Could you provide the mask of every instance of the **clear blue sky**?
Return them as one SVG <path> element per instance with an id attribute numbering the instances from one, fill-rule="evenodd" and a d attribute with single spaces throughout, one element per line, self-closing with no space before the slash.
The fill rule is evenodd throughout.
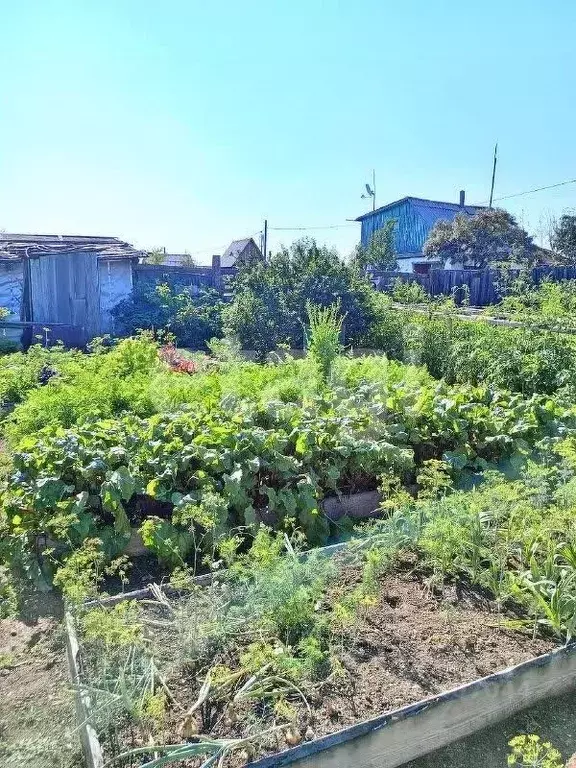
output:
<path id="1" fill-rule="evenodd" d="M 498 138 L 500 150 L 496 197 L 576 177 L 576 4 L 561 0 L 487 0 L 483 3 L 412 1 L 390 3 L 385 0 L 260 2 L 177 0 L 8 1 L 0 3 L 0 227 L 4 230 L 117 235 L 145 248 L 163 244 L 170 250 L 196 252 L 203 261 L 235 238 L 257 233 L 265 216 L 272 227 L 336 225 L 366 210 L 360 195 L 375 166 L 379 205 L 406 195 L 456 200 L 459 188 L 466 188 L 468 202 L 483 202 L 488 195 L 493 143 Z M 541 216 L 576 206 L 576 184 L 520 198 L 505 204 L 535 233 Z M 312 232 L 347 253 L 359 237 L 357 227 Z M 271 246 L 290 241 L 299 233 L 271 232 Z"/>

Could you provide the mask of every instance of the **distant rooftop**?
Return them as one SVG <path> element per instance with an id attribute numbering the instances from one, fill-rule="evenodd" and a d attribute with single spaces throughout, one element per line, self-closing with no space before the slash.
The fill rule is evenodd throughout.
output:
<path id="1" fill-rule="evenodd" d="M 221 266 L 224 268 L 229 268 L 235 266 L 238 259 L 246 253 L 252 251 L 251 255 L 256 255 L 262 258 L 262 255 L 253 238 L 245 238 L 239 240 L 233 241 L 228 247 L 221 258 Z"/>
<path id="2" fill-rule="evenodd" d="M 196 266 L 196 262 L 194 258 L 189 254 L 185 253 L 165 253 L 165 256 L 162 262 L 162 265 L 167 266 L 185 266 L 189 267 Z"/>
<path id="3" fill-rule="evenodd" d="M 97 253 L 99 257 L 108 258 L 138 258 L 142 253 L 131 245 L 115 237 L 41 234 L 0 233 L 0 260 L 17 260 L 22 258 L 61 253 L 88 252 Z"/>

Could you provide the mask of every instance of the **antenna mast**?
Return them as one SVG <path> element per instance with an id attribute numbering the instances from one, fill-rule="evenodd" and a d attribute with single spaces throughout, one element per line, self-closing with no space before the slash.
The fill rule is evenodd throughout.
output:
<path id="1" fill-rule="evenodd" d="M 360 197 L 364 199 L 369 197 L 372 198 L 372 210 L 375 211 L 376 207 L 376 190 L 375 171 L 373 168 L 372 175 L 372 187 L 367 183 L 365 184 L 366 194 L 362 194 Z"/>

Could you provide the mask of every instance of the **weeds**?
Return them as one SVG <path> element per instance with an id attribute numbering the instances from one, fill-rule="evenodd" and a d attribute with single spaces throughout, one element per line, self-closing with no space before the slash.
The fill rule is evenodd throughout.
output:
<path id="1" fill-rule="evenodd" d="M 511 750 L 508 756 L 507 763 L 510 766 L 521 766 L 533 768 L 563 768 L 564 762 L 562 761 L 560 752 L 549 742 L 543 742 L 540 737 L 534 734 L 527 735 L 519 735 L 513 738 L 509 743 Z"/>
<path id="2" fill-rule="evenodd" d="M 85 660 L 86 678 L 82 683 L 93 699 L 95 725 L 102 734 L 127 719 L 148 734 L 160 733 L 168 711 L 177 712 L 179 737 L 199 740 L 206 751 L 216 744 L 220 757 L 231 749 L 291 726 L 285 738 L 296 740 L 311 716 L 310 695 L 330 676 L 343 674 L 337 659 L 340 633 L 334 620 L 338 610 L 327 597 L 339 567 L 333 560 L 314 555 L 299 556 L 285 537 L 260 531 L 249 553 L 234 556 L 230 570 L 214 577 L 211 586 L 194 590 L 192 596 L 170 601 L 157 588 L 140 611 L 134 603 L 120 603 L 112 608 L 96 607 L 79 617 Z M 378 582 L 387 567 L 387 557 L 380 549 L 372 548 L 362 555 L 363 567 L 359 588 L 362 600 L 353 594 L 347 608 L 351 616 L 377 594 Z M 224 742 L 205 737 L 223 719 L 231 722 L 249 716 L 259 725 L 252 737 Z M 168 746 L 119 754 L 110 763 L 146 754 L 180 754 Z M 199 680 L 193 702 L 182 700 L 181 678 Z M 200 748 L 189 755 L 201 755 Z"/>
<path id="3" fill-rule="evenodd" d="M 307 339 L 307 352 L 318 368 L 321 380 L 325 386 L 328 382 L 334 362 L 343 349 L 341 342 L 342 327 L 345 317 L 340 314 L 340 307 L 338 303 L 325 308 L 308 303 L 307 308 L 309 327 Z"/>

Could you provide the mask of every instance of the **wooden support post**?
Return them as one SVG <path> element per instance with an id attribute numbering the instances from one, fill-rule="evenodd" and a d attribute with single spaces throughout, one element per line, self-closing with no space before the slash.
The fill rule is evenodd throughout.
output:
<path id="1" fill-rule="evenodd" d="M 221 255 L 212 255 L 212 280 L 213 286 L 217 291 L 222 292 L 223 286 L 222 282 L 221 261 Z"/>

